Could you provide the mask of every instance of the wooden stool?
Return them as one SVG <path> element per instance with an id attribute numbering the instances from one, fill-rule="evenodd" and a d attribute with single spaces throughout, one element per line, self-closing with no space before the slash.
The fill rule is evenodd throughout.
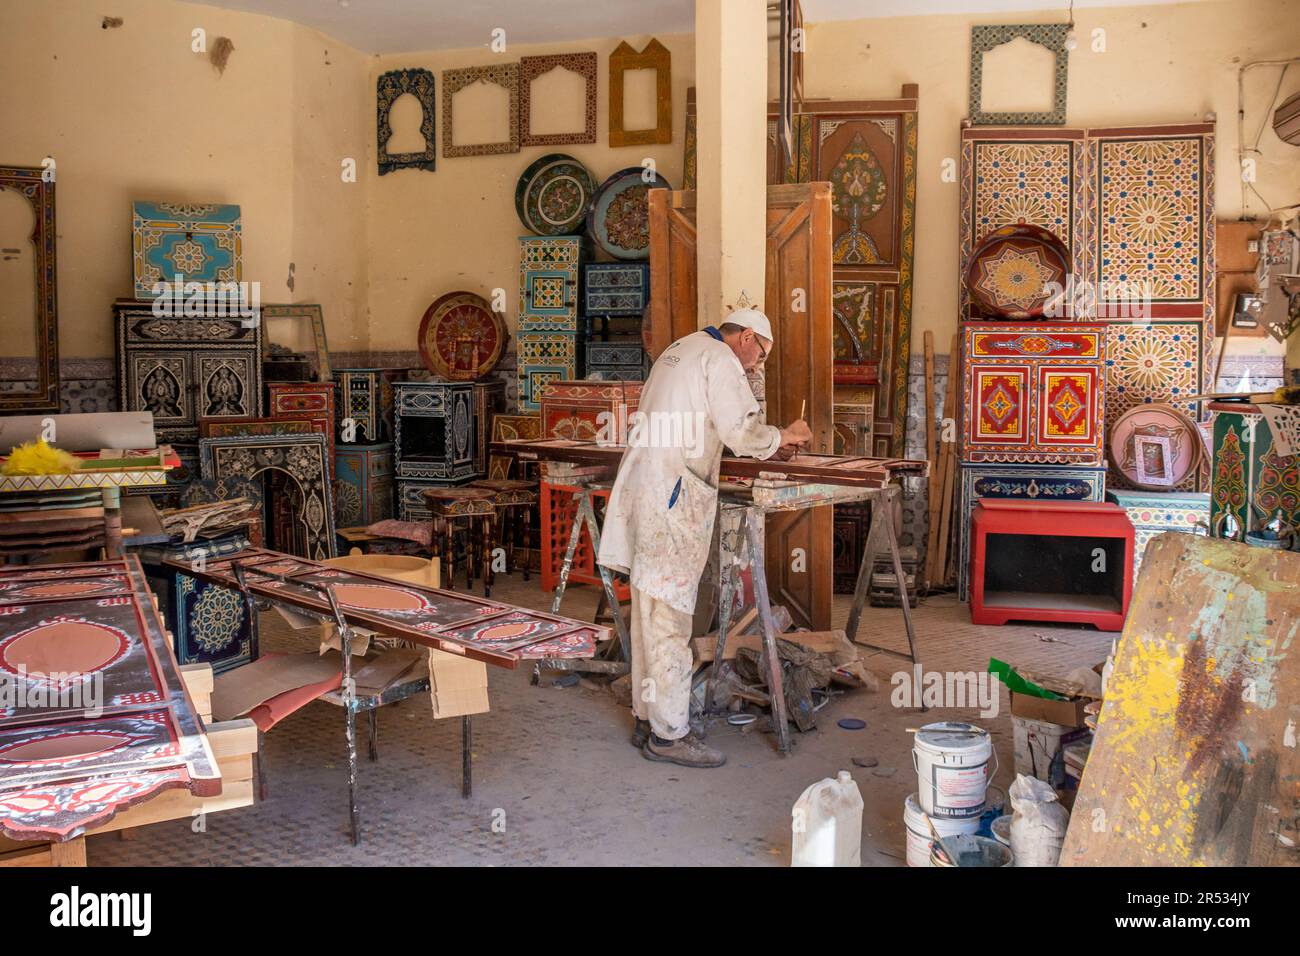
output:
<path id="1" fill-rule="evenodd" d="M 522 569 L 524 581 L 529 581 L 530 522 L 530 513 L 537 505 L 539 493 L 539 482 L 511 479 L 482 479 L 470 483 L 469 487 L 489 490 L 493 493 L 497 519 L 498 540 L 493 543 L 499 546 L 501 537 L 505 538 L 507 557 L 507 569 L 512 570 L 514 566 L 514 543 L 516 535 L 511 533 L 511 512 L 514 511 L 516 524 L 522 527 L 522 539 L 525 556 Z"/>
<path id="2" fill-rule="evenodd" d="M 466 589 L 472 589 L 475 544 L 474 527 L 476 520 L 479 526 L 478 549 L 481 553 L 485 597 L 489 597 L 493 577 L 491 567 L 491 543 L 495 537 L 496 511 L 493 492 L 487 489 L 467 487 L 449 487 L 424 490 L 423 495 L 432 513 L 432 548 L 446 572 L 444 586 L 454 590 L 455 556 L 454 539 L 457 521 L 464 521 L 466 533 Z"/>

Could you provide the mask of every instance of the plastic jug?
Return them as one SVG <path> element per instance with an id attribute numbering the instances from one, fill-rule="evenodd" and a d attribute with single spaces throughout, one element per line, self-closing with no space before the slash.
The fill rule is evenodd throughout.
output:
<path id="1" fill-rule="evenodd" d="M 858 788 L 849 772 L 840 770 L 836 779 L 826 778 L 809 786 L 795 802 L 792 813 L 792 866 L 840 866 L 857 867 L 861 865 L 861 829 L 864 804 Z"/>

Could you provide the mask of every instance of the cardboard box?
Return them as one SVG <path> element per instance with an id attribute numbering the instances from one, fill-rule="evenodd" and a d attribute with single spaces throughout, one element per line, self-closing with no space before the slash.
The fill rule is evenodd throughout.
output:
<path id="1" fill-rule="evenodd" d="M 489 712 L 486 664 L 436 649 L 429 649 L 429 669 L 433 716 L 437 718 L 454 717 Z"/>
<path id="2" fill-rule="evenodd" d="M 1084 726 L 1084 708 L 1089 700 L 1080 698 L 1065 700 L 1053 700 L 1010 692 L 1012 715 L 1059 725 L 1072 729 Z"/>

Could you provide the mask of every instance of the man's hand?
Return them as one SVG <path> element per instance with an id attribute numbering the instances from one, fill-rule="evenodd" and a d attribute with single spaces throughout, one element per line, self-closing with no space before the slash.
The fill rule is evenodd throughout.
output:
<path id="1" fill-rule="evenodd" d="M 795 455 L 797 448 L 793 445 L 781 445 L 772 455 L 770 460 L 781 461 L 788 461 Z"/>
<path id="2" fill-rule="evenodd" d="M 801 419 L 794 422 L 789 426 L 781 430 L 781 445 L 783 449 L 788 446 L 794 449 L 810 446 L 812 439 L 812 434 L 808 424 Z M 788 456 L 779 460 L 788 460 Z"/>

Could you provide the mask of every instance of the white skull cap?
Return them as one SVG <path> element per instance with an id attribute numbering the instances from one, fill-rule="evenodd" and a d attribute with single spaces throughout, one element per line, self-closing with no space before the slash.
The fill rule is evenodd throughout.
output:
<path id="1" fill-rule="evenodd" d="M 770 341 L 774 341 L 771 323 L 768 317 L 761 311 L 751 308 L 746 308 L 733 311 L 723 316 L 722 321 L 724 325 L 728 323 L 751 329 L 758 335 Z"/>

